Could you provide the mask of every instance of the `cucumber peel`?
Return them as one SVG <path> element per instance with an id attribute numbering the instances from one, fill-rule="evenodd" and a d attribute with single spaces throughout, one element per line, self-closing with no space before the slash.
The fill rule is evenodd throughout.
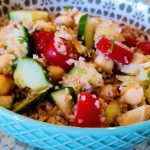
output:
<path id="1" fill-rule="evenodd" d="M 14 68 L 14 73 L 13 75 L 15 84 L 20 88 L 23 88 L 28 87 L 33 90 L 34 90 L 38 93 L 41 93 L 47 90 L 52 87 L 51 81 L 48 79 L 47 74 L 47 73 L 39 63 L 35 60 L 31 58 L 25 57 L 26 58 L 21 58 L 14 61 L 13 70 Z"/>
<path id="2" fill-rule="evenodd" d="M 45 20 L 47 21 L 49 16 L 48 13 L 49 12 L 37 10 L 32 11 L 28 10 L 17 10 L 15 11 L 10 11 L 8 14 L 8 16 L 9 20 L 14 21 L 18 21 L 29 22 L 39 20 Z"/>
<path id="3" fill-rule="evenodd" d="M 72 111 L 74 103 L 76 99 L 76 95 L 73 89 L 74 88 L 68 87 L 63 87 L 65 88 L 61 88 L 51 93 L 51 96 L 53 100 L 60 109 L 66 116 L 72 114 Z"/>
<path id="4" fill-rule="evenodd" d="M 48 93 L 44 93 L 40 95 L 35 95 L 32 97 L 28 97 L 15 103 L 13 107 L 13 111 L 17 113 L 22 113 L 33 106 L 35 106 L 43 102 L 44 101 L 45 101 L 47 94 Z"/>
<path id="5" fill-rule="evenodd" d="M 94 28 L 92 23 L 91 20 L 90 16 L 88 14 L 84 14 L 86 15 L 81 16 L 78 27 L 78 38 L 80 38 L 84 37 L 84 42 L 86 47 L 90 49 L 91 48 L 92 48 L 94 44 L 93 42 L 94 32 Z"/>

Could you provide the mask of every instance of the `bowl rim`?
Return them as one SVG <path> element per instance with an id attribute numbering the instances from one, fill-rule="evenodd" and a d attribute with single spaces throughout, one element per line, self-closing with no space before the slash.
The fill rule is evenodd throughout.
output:
<path id="1" fill-rule="evenodd" d="M 0 114 L 4 116 L 2 117 L 12 118 L 10 119 L 15 120 L 21 122 L 27 121 L 34 125 L 36 125 L 48 127 L 52 127 L 57 128 L 57 129 L 61 127 L 61 129 L 67 129 L 71 131 L 72 129 L 76 131 L 80 130 L 81 132 L 81 129 L 84 133 L 84 131 L 88 131 L 88 133 L 91 129 L 92 133 L 94 131 L 99 131 L 97 132 L 101 131 L 106 132 L 117 131 L 128 130 L 130 128 L 131 130 L 131 128 L 137 131 L 137 128 L 141 129 L 139 128 L 149 125 L 150 127 L 150 120 L 140 122 L 125 126 L 110 127 L 104 128 L 105 127 L 100 128 L 102 127 L 96 128 L 83 128 L 71 126 L 63 126 L 55 124 L 47 123 L 49 122 L 44 122 L 36 120 L 30 118 L 16 113 L 10 110 L 6 109 L 2 107 L 0 107 Z M 142 3 L 150 8 L 150 3 L 141 1 L 137 2 L 138 3 Z M 123 2 L 126 3 L 128 2 L 124 0 Z M 136 3 L 134 0 L 132 3 Z"/>
<path id="2" fill-rule="evenodd" d="M 137 128 L 141 129 L 139 128 L 149 125 L 150 127 L 150 120 L 145 121 L 125 126 L 110 127 L 104 128 L 105 127 L 100 128 L 102 127 L 96 128 L 83 128 L 71 126 L 63 126 L 59 125 L 46 122 L 44 122 L 32 119 L 28 117 L 24 116 L 20 114 L 18 114 L 2 107 L 0 107 L 0 112 L 1 116 L 9 118 L 12 120 L 15 120 L 21 122 L 26 122 L 30 123 L 27 125 L 32 124 L 34 126 L 49 127 L 55 128 L 57 129 L 61 127 L 62 131 L 64 128 L 64 130 L 68 129 L 68 130 L 72 131 L 72 129 L 76 131 L 80 130 L 84 131 L 82 132 L 89 131 L 87 132 L 92 131 L 91 134 L 94 131 L 100 132 L 101 131 L 109 133 L 110 132 L 115 131 L 119 131 L 131 129 L 131 128 L 137 131 Z"/>

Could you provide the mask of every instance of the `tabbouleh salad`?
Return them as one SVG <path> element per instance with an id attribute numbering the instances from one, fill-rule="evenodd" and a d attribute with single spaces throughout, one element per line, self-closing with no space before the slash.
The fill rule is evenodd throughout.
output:
<path id="1" fill-rule="evenodd" d="M 48 12 L 35 10 L 31 11 L 24 10 L 10 11 L 7 18 L 1 18 L 0 29 L 0 106 L 31 118 L 41 121 L 61 125 L 68 125 L 78 127 L 103 127 L 122 126 L 136 123 L 150 119 L 150 40 L 149 35 L 134 27 L 96 16 L 89 15 L 81 12 L 75 8 L 68 7 L 63 9 L 57 17 L 50 16 Z"/>

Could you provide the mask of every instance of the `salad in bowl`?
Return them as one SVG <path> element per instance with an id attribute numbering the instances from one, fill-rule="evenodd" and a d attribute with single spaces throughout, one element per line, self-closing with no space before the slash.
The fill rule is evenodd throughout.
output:
<path id="1" fill-rule="evenodd" d="M 150 119 L 150 44 L 149 35 L 138 29 L 125 24 L 121 24 L 105 18 L 90 15 L 79 11 L 78 9 L 70 7 L 65 7 L 57 17 L 49 16 L 48 11 L 41 11 L 37 10 L 33 11 L 25 10 L 10 11 L 8 14 L 8 19 L 4 19 L 0 29 L 0 106 L 36 120 L 61 125 L 80 127 L 105 127 L 124 126 L 144 121 Z"/>

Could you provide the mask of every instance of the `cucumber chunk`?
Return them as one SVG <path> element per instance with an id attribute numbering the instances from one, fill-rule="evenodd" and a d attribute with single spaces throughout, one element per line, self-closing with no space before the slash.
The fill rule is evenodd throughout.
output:
<path id="1" fill-rule="evenodd" d="M 14 100 L 12 96 L 0 96 L 0 106 L 5 107 L 3 108 L 11 109 L 13 104 Z"/>
<path id="2" fill-rule="evenodd" d="M 64 87 L 72 87 L 75 91 L 76 93 L 80 93 L 81 91 L 88 90 L 92 91 L 93 89 L 102 85 L 103 85 L 103 81 L 102 76 L 96 69 L 94 65 L 92 63 L 84 62 L 79 62 L 81 63 L 70 70 L 69 75 L 68 73 L 64 79 L 63 86 Z"/>
<path id="3" fill-rule="evenodd" d="M 8 14 L 9 19 L 12 21 L 20 21 L 27 22 L 39 20 L 45 20 L 47 21 L 49 17 L 48 12 L 44 11 L 40 11 L 38 10 L 34 11 L 24 10 L 17 10 L 15 11 L 10 11 Z"/>
<path id="4" fill-rule="evenodd" d="M 62 88 L 51 93 L 51 96 L 53 100 L 60 109 L 65 115 L 69 115 L 72 114 L 72 110 L 73 108 L 74 102 L 76 99 L 76 95 L 73 89 L 74 88 L 68 87 L 64 88 Z"/>
<path id="5" fill-rule="evenodd" d="M 91 20 L 90 16 L 88 14 L 84 14 L 86 15 L 81 16 L 78 27 L 78 38 L 82 38 L 83 36 L 84 40 L 85 46 L 90 49 L 91 48 L 93 47 L 94 43 L 93 44 L 94 32 L 94 28 L 92 23 Z"/>
<path id="6" fill-rule="evenodd" d="M 36 95 L 32 97 L 28 97 L 22 100 L 15 103 L 13 107 L 13 111 L 17 113 L 22 113 L 26 111 L 26 110 L 35 106 L 41 103 L 45 100 L 46 100 L 46 98 L 47 94 L 45 93 L 44 93 L 40 95 Z"/>
<path id="7" fill-rule="evenodd" d="M 20 88 L 23 88 L 28 87 L 33 90 L 38 91 L 36 92 L 40 93 L 47 90 L 52 87 L 51 81 L 47 78 L 47 74 L 46 72 L 40 64 L 35 60 L 31 58 L 26 58 L 28 57 L 20 59 L 14 61 L 14 65 L 13 66 L 14 70 L 14 74 L 13 75 L 15 84 Z"/>

